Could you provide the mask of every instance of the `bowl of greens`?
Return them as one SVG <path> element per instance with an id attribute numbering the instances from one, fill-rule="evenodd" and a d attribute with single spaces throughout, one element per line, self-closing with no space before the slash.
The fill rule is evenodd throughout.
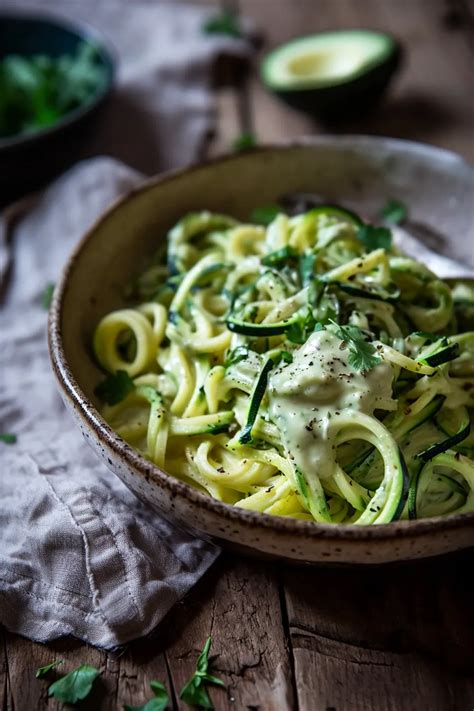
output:
<path id="1" fill-rule="evenodd" d="M 91 28 L 43 14 L 0 12 L 0 163 L 2 167 L 0 179 L 0 202 L 5 203 L 31 190 L 38 188 L 73 161 L 86 129 L 109 93 L 113 82 L 114 62 L 110 51 L 101 37 Z"/>

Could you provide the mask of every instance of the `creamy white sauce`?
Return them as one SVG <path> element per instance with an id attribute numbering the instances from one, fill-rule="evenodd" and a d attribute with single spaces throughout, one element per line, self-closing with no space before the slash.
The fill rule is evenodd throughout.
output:
<path id="1" fill-rule="evenodd" d="M 329 427 L 332 418 L 346 410 L 362 412 L 371 415 L 375 409 L 393 410 L 397 404 L 392 400 L 393 371 L 390 365 L 382 362 L 369 371 L 362 373 L 354 370 L 348 363 L 349 350 L 343 342 L 329 330 L 314 332 L 303 346 L 295 352 L 292 363 L 278 367 L 269 377 L 268 390 L 270 417 L 280 430 L 283 442 L 290 458 L 307 477 L 316 474 L 321 480 L 333 475 L 336 463 L 335 445 L 330 436 Z"/>

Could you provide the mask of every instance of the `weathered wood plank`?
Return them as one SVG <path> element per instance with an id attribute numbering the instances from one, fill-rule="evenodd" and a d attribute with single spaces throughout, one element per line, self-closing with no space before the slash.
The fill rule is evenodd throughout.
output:
<path id="1" fill-rule="evenodd" d="M 408 711 L 423 708 L 439 711 L 468 708 L 467 699 L 474 699 L 474 652 L 471 641 L 474 619 L 469 582 L 474 561 L 474 550 L 445 558 L 413 564 L 371 569 L 330 569 L 285 571 L 284 579 L 300 711 L 325 711 L 328 707 L 365 711 Z"/>
<path id="2" fill-rule="evenodd" d="M 197 657 L 207 637 L 212 636 L 213 671 L 225 681 L 226 690 L 212 689 L 210 693 L 218 711 L 259 708 L 268 711 L 284 711 L 294 708 L 290 663 L 282 622 L 278 587 L 275 574 L 271 566 L 225 556 L 197 587 L 186 602 L 177 606 L 166 622 L 170 643 L 167 647 L 167 654 L 175 689 L 180 690 L 194 670 Z M 180 703 L 179 709 L 187 708 Z"/>

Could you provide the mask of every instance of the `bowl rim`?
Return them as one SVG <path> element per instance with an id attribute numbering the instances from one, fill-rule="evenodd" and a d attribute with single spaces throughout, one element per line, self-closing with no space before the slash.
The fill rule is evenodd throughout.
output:
<path id="1" fill-rule="evenodd" d="M 242 154 L 228 153 L 223 155 L 160 174 L 146 179 L 113 202 L 94 222 L 75 246 L 68 259 L 55 288 L 48 318 L 48 341 L 51 364 L 62 393 L 94 432 L 97 438 L 124 461 L 130 469 L 167 490 L 171 496 L 184 498 L 189 505 L 201 507 L 225 520 L 251 528 L 264 528 L 279 536 L 284 535 L 311 540 L 331 539 L 335 541 L 360 542 L 420 537 L 430 533 L 440 533 L 474 524 L 474 512 L 427 518 L 411 521 L 397 521 L 385 524 L 358 526 L 318 523 L 309 521 L 279 517 L 259 512 L 250 511 L 229 505 L 205 495 L 147 460 L 123 440 L 106 422 L 79 386 L 68 364 L 63 346 L 61 325 L 69 279 L 82 253 L 93 239 L 97 229 L 116 211 L 140 194 L 194 172 L 242 157 Z M 412 141 L 382 137 L 346 134 L 342 135 L 307 136 L 258 147 L 245 152 L 247 156 L 290 150 L 294 148 L 332 144 L 336 142 L 348 146 L 371 144 L 389 146 L 427 155 L 442 157 L 473 172 L 473 167 L 459 155 L 448 150 Z"/>
<path id="2" fill-rule="evenodd" d="M 62 118 L 49 125 L 30 133 L 18 134 L 4 138 L 0 137 L 0 153 L 33 144 L 53 134 L 61 132 L 90 114 L 103 102 L 112 90 L 117 75 L 118 55 L 116 49 L 101 31 L 85 21 L 71 18 L 55 11 L 29 8 L 21 8 L 17 10 L 12 8 L 0 9 L 0 20 L 14 20 L 36 22 L 69 32 L 81 40 L 94 42 L 97 48 L 107 72 L 106 78 L 102 87 L 94 93 L 90 100 L 65 114 Z"/>

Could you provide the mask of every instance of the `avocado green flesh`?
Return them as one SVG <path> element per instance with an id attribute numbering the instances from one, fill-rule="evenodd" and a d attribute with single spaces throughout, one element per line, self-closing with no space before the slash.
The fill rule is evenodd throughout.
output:
<path id="1" fill-rule="evenodd" d="M 389 36 L 377 33 L 358 31 L 345 31 L 347 32 L 324 33 L 295 40 L 284 45 L 271 52 L 264 62 L 262 69 L 264 81 L 273 89 L 308 88 L 327 86 L 346 81 L 365 72 L 384 61 L 394 50 L 394 42 Z"/>
<path id="2" fill-rule="evenodd" d="M 265 59 L 261 68 L 262 81 L 277 95 L 293 107 L 308 113 L 335 116 L 339 114 L 351 115 L 365 112 L 379 99 L 399 65 L 401 54 L 400 48 L 390 36 L 370 31 L 350 30 L 315 35 L 295 40 L 272 51 Z"/>

